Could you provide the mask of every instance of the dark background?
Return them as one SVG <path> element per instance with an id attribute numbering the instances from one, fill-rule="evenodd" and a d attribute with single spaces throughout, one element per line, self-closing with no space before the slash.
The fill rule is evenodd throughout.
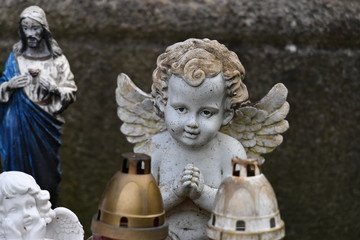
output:
<path id="1" fill-rule="evenodd" d="M 116 114 L 115 92 L 117 75 L 122 72 L 128 74 L 136 84 L 146 91 L 150 89 L 152 72 L 155 68 L 156 58 L 167 46 L 191 37 L 216 39 L 238 54 L 247 72 L 245 82 L 253 101 L 259 100 L 277 82 L 285 83 L 289 91 L 288 99 L 291 109 L 288 118 L 291 127 L 284 135 L 284 143 L 272 153 L 267 155 L 263 170 L 276 192 L 282 217 L 286 224 L 286 239 L 317 240 L 360 239 L 360 161 L 359 140 L 360 99 L 359 94 L 360 48 L 360 2 L 355 0 L 266 0 L 262 1 L 232 0 L 173 1 L 161 0 L 95 0 L 91 1 L 79 0 L 50 1 L 0 0 L 0 69 L 5 62 L 13 44 L 17 41 L 18 16 L 25 7 L 36 4 L 47 12 L 49 25 L 54 37 L 58 41 L 70 63 L 79 88 L 77 101 L 65 113 L 67 122 L 64 126 L 61 152 L 63 175 L 59 205 L 70 208 L 78 215 L 86 231 L 86 236 L 90 235 L 91 216 L 96 213 L 101 195 L 107 182 L 119 167 L 121 153 L 131 151 L 132 147 L 119 130 L 121 123 Z"/>

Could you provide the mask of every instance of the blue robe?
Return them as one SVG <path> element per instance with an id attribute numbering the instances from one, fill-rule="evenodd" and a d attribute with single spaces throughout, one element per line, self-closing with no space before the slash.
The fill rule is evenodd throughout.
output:
<path id="1" fill-rule="evenodd" d="M 13 92 L 8 102 L 4 103 L 0 103 L 0 154 L 4 171 L 21 171 L 32 175 L 41 188 L 50 192 L 51 198 L 53 205 L 57 197 L 58 186 L 61 176 L 58 152 L 61 142 L 60 138 L 61 134 L 61 127 L 63 123 L 56 119 L 32 102 L 20 87 Z M 4 72 L 0 80 L 0 84 L 20 74 L 14 53 L 11 53 L 6 63 Z"/>

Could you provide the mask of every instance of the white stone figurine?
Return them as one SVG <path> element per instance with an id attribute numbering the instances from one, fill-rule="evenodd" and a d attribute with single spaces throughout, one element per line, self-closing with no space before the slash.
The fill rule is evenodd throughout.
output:
<path id="1" fill-rule="evenodd" d="M 282 142 L 281 134 L 288 129 L 288 122 L 284 120 L 289 110 L 289 105 L 286 101 L 287 90 L 283 84 L 277 84 L 258 104 L 251 104 L 248 100 L 248 92 L 243 82 L 245 71 L 236 54 L 218 42 L 205 39 L 189 39 L 166 48 L 165 52 L 158 57 L 157 66 L 153 74 L 152 94 L 143 93 L 125 74 L 119 74 L 116 94 L 118 106 L 118 115 L 123 122 L 121 130 L 127 137 L 128 141 L 135 144 L 134 151 L 152 156 L 152 173 L 157 180 L 162 194 L 172 239 L 206 239 L 206 224 L 213 206 L 214 199 L 221 181 L 232 173 L 231 158 L 236 157 L 244 159 L 249 157 L 256 158 L 260 163 L 265 160 L 259 155 L 270 152 Z"/>
<path id="2" fill-rule="evenodd" d="M 68 209 L 60 207 L 53 210 L 51 208 L 51 204 L 49 200 L 49 192 L 45 190 L 41 190 L 39 186 L 35 181 L 33 177 L 22 172 L 14 171 L 0 173 L 0 240 L 84 240 L 84 231 L 76 215 Z"/>

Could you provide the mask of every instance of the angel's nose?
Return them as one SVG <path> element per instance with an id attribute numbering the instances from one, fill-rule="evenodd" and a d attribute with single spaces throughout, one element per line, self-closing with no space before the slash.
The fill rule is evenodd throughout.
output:
<path id="1" fill-rule="evenodd" d="M 23 211 L 23 217 L 26 218 L 30 217 L 30 213 L 29 209 L 24 208 Z"/>
<path id="2" fill-rule="evenodd" d="M 189 116 L 189 118 L 187 122 L 186 126 L 192 128 L 197 128 L 199 126 L 197 120 L 196 116 Z"/>

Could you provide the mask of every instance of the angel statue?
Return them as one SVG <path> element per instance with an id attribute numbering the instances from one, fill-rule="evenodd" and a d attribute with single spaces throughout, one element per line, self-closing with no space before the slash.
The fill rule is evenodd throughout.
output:
<path id="1" fill-rule="evenodd" d="M 51 196 L 51 202 L 55 205 L 57 194 L 58 185 L 60 181 L 60 172 L 58 151 L 61 144 L 61 127 L 64 122 L 61 113 L 74 101 L 77 88 L 67 60 L 57 43 L 52 37 L 46 18 L 45 12 L 37 6 L 30 6 L 20 14 L 19 25 L 19 33 L 21 40 L 14 45 L 5 66 L 4 71 L 0 79 L 0 157 L 2 161 L 3 171 L 21 171 L 32 175 L 41 188 L 49 191 Z"/>
<path id="2" fill-rule="evenodd" d="M 32 176 L 22 172 L 16 171 L 9 171 L 0 174 L 0 240 L 84 240 L 84 234 L 83 228 L 75 214 L 67 208 L 59 207 L 51 210 L 51 204 L 49 200 L 49 192 L 41 189 Z"/>
<path id="3" fill-rule="evenodd" d="M 152 172 L 157 180 L 161 191 L 167 216 L 171 239 L 195 240 L 200 239 L 207 239 L 205 231 L 218 187 L 223 179 L 232 174 L 231 158 L 236 157 L 243 158 L 256 158 L 260 164 L 265 161 L 261 154 L 269 153 L 282 142 L 281 133 L 285 132 L 289 126 L 285 118 L 289 110 L 289 105 L 286 101 L 287 89 L 283 84 L 276 84 L 260 102 L 254 104 L 249 101 L 247 89 L 243 82 L 245 71 L 236 54 L 218 42 L 207 39 L 189 39 L 171 46 L 157 58 L 157 67 L 153 73 L 153 81 L 151 95 L 142 91 L 124 74 L 119 74 L 116 95 L 118 106 L 118 115 L 122 121 L 121 132 L 126 135 L 128 141 L 135 144 L 134 151 L 150 155 L 152 159 Z"/>

